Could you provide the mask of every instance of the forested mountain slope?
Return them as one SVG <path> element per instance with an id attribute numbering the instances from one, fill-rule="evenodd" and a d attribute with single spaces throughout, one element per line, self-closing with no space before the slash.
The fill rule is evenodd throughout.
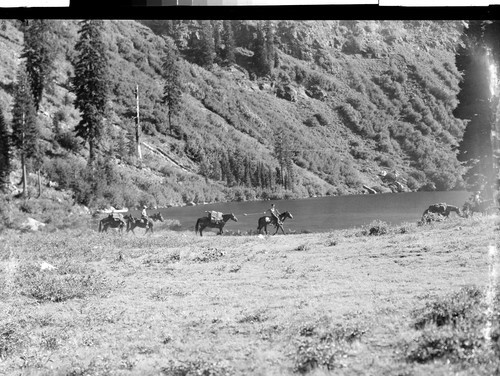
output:
<path id="1" fill-rule="evenodd" d="M 53 78 L 42 99 L 39 114 L 39 126 L 41 131 L 42 177 L 74 191 L 76 202 L 93 206 L 131 207 L 141 204 L 160 206 L 219 201 L 348 194 L 366 192 L 364 185 L 379 191 L 431 189 L 445 190 L 463 188 L 462 169 L 456 157 L 458 145 L 464 133 L 465 122 L 453 116 L 459 90 L 460 74 L 456 68 L 454 52 L 459 43 L 463 24 L 457 21 L 135 21 L 105 21 L 104 39 L 109 63 L 109 110 L 106 117 L 105 162 L 100 172 L 99 184 L 89 184 L 85 174 L 87 151 L 73 133 L 80 116 L 74 105 L 70 79 L 73 75 L 79 24 L 76 20 L 53 21 L 52 42 L 56 56 Z M 22 26 L 19 21 L 3 20 L 0 29 L 0 107 L 9 123 L 17 71 L 23 46 Z M 162 62 L 167 47 L 172 45 L 178 49 L 182 92 L 180 109 L 169 126 L 167 106 L 163 103 L 164 85 Z M 136 86 L 139 90 L 143 159 L 139 160 L 135 154 Z"/>

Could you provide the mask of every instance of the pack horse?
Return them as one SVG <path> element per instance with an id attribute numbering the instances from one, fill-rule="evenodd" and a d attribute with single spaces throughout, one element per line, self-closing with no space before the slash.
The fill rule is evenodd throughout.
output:
<path id="1" fill-rule="evenodd" d="M 205 217 L 198 218 L 195 227 L 195 233 L 199 232 L 201 237 L 204 229 L 208 227 L 211 228 L 219 228 L 218 236 L 223 234 L 223 229 L 225 225 L 230 219 L 236 222 L 239 221 L 233 213 L 227 214 L 223 214 L 219 212 L 213 211 L 207 211 L 208 215 Z"/>

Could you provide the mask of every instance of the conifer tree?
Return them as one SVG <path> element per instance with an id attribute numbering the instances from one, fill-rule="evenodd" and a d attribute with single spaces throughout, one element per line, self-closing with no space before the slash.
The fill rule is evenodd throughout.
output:
<path id="1" fill-rule="evenodd" d="M 269 59 L 269 50 L 268 52 L 269 45 L 266 39 L 265 31 L 259 23 L 257 28 L 256 37 L 254 41 L 254 46 L 253 48 L 254 54 L 252 58 L 252 63 L 256 74 L 261 77 L 271 73 L 272 62 Z"/>
<path id="2" fill-rule="evenodd" d="M 252 186 L 252 182 L 251 173 L 252 168 L 250 160 L 247 155 L 247 157 L 245 159 L 245 167 L 244 172 L 243 183 L 246 185 L 244 186 L 250 187 Z"/>
<path id="3" fill-rule="evenodd" d="M 221 181 L 222 179 L 221 163 L 219 161 L 219 157 L 216 155 L 214 160 L 212 164 L 212 179 L 216 180 L 217 181 Z"/>
<path id="4" fill-rule="evenodd" d="M 195 61 L 198 65 L 208 68 L 212 66 L 214 62 L 215 48 L 212 29 L 212 26 L 209 20 L 201 20 L 201 26 L 199 36 L 195 43 L 194 51 Z"/>
<path id="5" fill-rule="evenodd" d="M 163 59 L 163 77 L 165 81 L 164 85 L 163 102 L 167 105 L 168 113 L 169 130 L 172 134 L 172 115 L 175 115 L 179 113 L 180 109 L 182 91 L 181 86 L 181 74 L 178 59 L 178 55 L 175 46 L 168 38 Z"/>
<path id="6" fill-rule="evenodd" d="M 221 52 L 221 59 L 225 64 L 230 65 L 235 63 L 235 44 L 232 23 L 230 20 L 224 20 L 223 22 L 222 39 L 222 43 L 224 47 Z"/>
<path id="7" fill-rule="evenodd" d="M 266 58 L 269 71 L 270 74 L 273 66 L 275 61 L 276 55 L 275 40 L 274 42 L 275 37 L 272 25 L 270 21 L 266 21 L 265 28 L 264 26 L 265 38 L 266 50 L 267 54 L 267 58 Z"/>
<path id="8" fill-rule="evenodd" d="M 24 40 L 23 51 L 21 56 L 26 59 L 26 67 L 36 111 L 38 111 L 44 90 L 49 83 L 50 75 L 54 68 L 55 48 L 51 44 L 51 38 L 52 20 L 26 20 L 24 27 Z"/>
<path id="9" fill-rule="evenodd" d="M 6 192 L 9 182 L 9 176 L 11 168 L 11 156 L 10 151 L 11 147 L 10 142 L 10 135 L 7 127 L 7 123 L 4 117 L 3 112 L 0 108 L 0 192 Z"/>
<path id="10" fill-rule="evenodd" d="M 104 21 L 100 20 L 85 20 L 81 22 L 81 27 L 78 32 L 80 36 L 75 48 L 78 54 L 75 65 L 75 75 L 73 79 L 73 89 L 76 95 L 75 106 L 81 113 L 81 120 L 75 129 L 77 136 L 82 137 L 85 141 L 89 143 L 89 165 L 93 164 L 99 152 L 101 142 L 105 133 L 105 115 L 107 107 L 108 91 L 108 60 L 102 37 L 104 29 Z"/>
<path id="11" fill-rule="evenodd" d="M 37 156 L 38 152 L 38 147 L 39 131 L 37 122 L 35 106 L 26 71 L 26 67 L 23 63 L 19 68 L 14 97 L 14 101 L 12 121 L 12 133 L 11 138 L 13 147 L 19 154 L 21 161 L 22 169 L 23 197 L 27 192 L 27 161 Z"/>

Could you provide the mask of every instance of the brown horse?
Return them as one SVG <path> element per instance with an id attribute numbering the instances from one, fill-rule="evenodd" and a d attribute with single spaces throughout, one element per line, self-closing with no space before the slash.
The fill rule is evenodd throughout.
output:
<path id="1" fill-rule="evenodd" d="M 469 216 L 472 217 L 474 213 L 479 213 L 484 214 L 496 208 L 493 203 L 492 199 L 488 200 L 486 200 L 476 203 L 469 201 L 465 202 L 462 209 L 464 216 L 468 218 Z"/>
<path id="2" fill-rule="evenodd" d="M 161 214 L 159 212 L 152 215 L 148 218 L 147 222 L 144 222 L 143 219 L 135 218 L 130 214 L 126 215 L 125 218 L 127 221 L 127 232 L 132 231 L 135 236 L 134 228 L 136 227 L 145 228 L 146 230 L 144 234 L 148 234 L 148 231 L 154 232 L 154 221 L 159 221 L 163 222 L 164 220 Z"/>
<path id="3" fill-rule="evenodd" d="M 200 233 L 200 236 L 202 236 L 202 232 L 206 227 L 215 228 L 219 228 L 219 232 L 218 235 L 222 235 L 223 233 L 223 228 L 228 220 L 230 219 L 236 222 L 238 221 L 238 220 L 233 213 L 229 214 L 224 214 L 222 215 L 222 219 L 221 221 L 217 221 L 215 222 L 210 220 L 210 218 L 206 217 L 202 217 L 197 220 L 195 227 L 195 233 Z"/>
<path id="4" fill-rule="evenodd" d="M 430 205 L 424 212 L 421 219 L 422 223 L 429 223 L 436 218 L 436 215 L 441 216 L 445 219 L 447 219 L 451 212 L 456 212 L 460 217 L 464 216 L 460 208 L 456 206 L 445 204 L 447 203 L 435 203 L 437 204 Z"/>
<path id="5" fill-rule="evenodd" d="M 258 227 L 257 229 L 261 234 L 263 227 L 267 236 L 267 225 L 271 224 L 275 226 L 276 230 L 274 234 L 273 235 L 277 233 L 280 228 L 284 235 L 285 233 L 282 224 L 287 218 L 293 219 L 293 217 L 291 213 L 287 211 L 285 211 L 278 216 L 280 221 L 280 222 L 279 226 L 276 222 L 276 221 L 275 217 L 268 216 L 264 216 L 258 219 Z"/>
<path id="6" fill-rule="evenodd" d="M 109 227 L 114 228 L 118 228 L 119 232 L 122 233 L 126 223 L 121 216 L 117 217 L 111 215 L 99 221 L 99 227 L 98 231 L 101 233 L 102 232 L 107 232 L 107 231 Z"/>

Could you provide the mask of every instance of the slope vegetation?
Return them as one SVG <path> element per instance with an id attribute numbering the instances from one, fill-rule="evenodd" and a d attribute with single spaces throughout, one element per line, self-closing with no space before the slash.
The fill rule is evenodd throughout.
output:
<path id="1" fill-rule="evenodd" d="M 451 114 L 457 104 L 460 76 L 454 61 L 454 51 L 459 41 L 462 24 L 458 22 L 416 21 L 271 21 L 276 52 L 272 73 L 262 77 L 256 75 L 253 61 L 254 35 L 259 22 L 233 21 L 236 64 L 203 67 L 196 64 L 189 42 L 198 37 L 200 25 L 195 21 L 181 21 L 186 44 L 180 43 L 180 63 L 183 86 L 182 109 L 169 128 L 166 108 L 163 102 L 162 58 L 167 35 L 158 28 L 158 22 L 106 21 L 105 39 L 110 63 L 110 106 L 106 147 L 107 160 L 99 187 L 87 187 L 83 174 L 87 152 L 72 132 L 79 119 L 70 89 L 78 26 L 77 20 L 55 21 L 54 46 L 58 52 L 53 83 L 42 100 L 40 118 L 45 155 L 42 171 L 43 177 L 73 191 L 76 202 L 94 206 L 132 207 L 141 204 L 160 206 L 207 202 L 360 193 L 366 185 L 378 191 L 432 189 L 445 190 L 463 188 L 461 167 L 456 157 L 456 148 L 463 135 L 465 123 Z M 0 32 L 0 104 L 8 120 L 23 39 L 18 21 L 4 20 Z M 133 142 L 137 85 L 139 89 L 141 123 L 143 130 L 143 160 L 136 159 Z M 278 143 L 289 159 L 285 180 L 283 162 L 279 160 Z M 212 21 L 213 32 L 222 27 L 220 21 Z"/>

